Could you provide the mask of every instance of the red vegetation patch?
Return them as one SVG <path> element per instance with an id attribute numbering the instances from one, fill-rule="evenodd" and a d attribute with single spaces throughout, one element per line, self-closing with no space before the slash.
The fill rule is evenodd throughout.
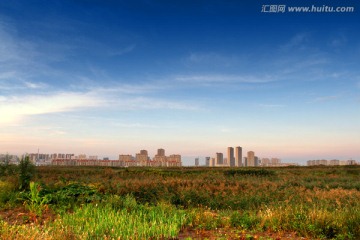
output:
<path id="1" fill-rule="evenodd" d="M 16 207 L 18 208 L 0 210 L 0 219 L 9 223 L 10 224 L 27 224 L 36 223 L 41 225 L 45 222 L 52 221 L 56 218 L 56 214 L 51 210 L 49 209 L 45 210 L 41 216 L 37 216 L 36 214 L 31 212 L 27 210 L 23 207 Z"/>
<path id="2" fill-rule="evenodd" d="M 190 237 L 193 239 L 206 239 L 213 240 L 221 238 L 222 239 L 236 239 L 240 240 L 257 239 L 265 239 L 284 240 L 291 239 L 300 240 L 305 240 L 309 238 L 306 238 L 297 236 L 297 234 L 292 232 L 281 232 L 277 233 L 271 232 L 261 232 L 253 233 L 247 232 L 243 230 L 224 228 L 213 230 L 196 230 L 186 229 L 180 232 L 178 239 L 186 239 Z"/>

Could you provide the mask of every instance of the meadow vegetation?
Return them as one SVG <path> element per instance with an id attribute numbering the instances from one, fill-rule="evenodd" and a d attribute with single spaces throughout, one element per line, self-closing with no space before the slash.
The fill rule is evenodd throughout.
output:
<path id="1" fill-rule="evenodd" d="M 121 168 L 99 167 L 38 167 L 34 169 L 28 165 L 17 167 L 9 165 L 0 167 L 0 239 L 65 239 L 131 239 L 178 239 L 185 232 L 201 233 L 207 231 L 227 230 L 219 238 L 251 239 L 259 233 L 289 233 L 313 239 L 360 239 L 360 166 L 314 167 L 260 168 Z M 13 219 L 2 213 L 13 212 L 17 215 Z M 271 239 L 269 234 L 263 239 Z"/>

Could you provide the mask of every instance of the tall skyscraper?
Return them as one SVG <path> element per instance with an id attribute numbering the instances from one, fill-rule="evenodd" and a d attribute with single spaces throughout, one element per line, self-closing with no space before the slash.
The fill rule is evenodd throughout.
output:
<path id="1" fill-rule="evenodd" d="M 235 167 L 234 149 L 233 147 L 228 147 L 227 150 L 227 165 L 229 165 L 231 167 Z"/>
<path id="2" fill-rule="evenodd" d="M 247 156 L 247 166 L 250 167 L 254 167 L 255 165 L 255 155 L 253 151 L 248 151 Z"/>
<path id="3" fill-rule="evenodd" d="M 195 158 L 195 166 L 198 167 L 199 165 L 199 158 Z"/>
<path id="4" fill-rule="evenodd" d="M 160 156 L 165 156 L 165 150 L 163 149 L 158 149 L 157 151 L 157 155 Z"/>
<path id="5" fill-rule="evenodd" d="M 140 166 L 148 166 L 148 151 L 146 150 L 140 150 L 140 153 L 137 153 L 136 156 L 137 165 Z"/>
<path id="6" fill-rule="evenodd" d="M 240 167 L 242 167 L 243 166 L 242 161 L 242 148 L 239 146 L 235 148 L 235 166 Z"/>
<path id="7" fill-rule="evenodd" d="M 255 160 L 255 166 L 259 166 L 259 159 L 256 155 L 254 158 Z"/>
<path id="8" fill-rule="evenodd" d="M 223 160 L 223 153 L 216 153 L 216 159 L 214 160 L 216 160 L 215 164 L 216 166 L 219 165 L 223 165 L 224 161 Z"/>
<path id="9" fill-rule="evenodd" d="M 140 154 L 144 155 L 148 155 L 148 151 L 146 150 L 140 150 Z"/>

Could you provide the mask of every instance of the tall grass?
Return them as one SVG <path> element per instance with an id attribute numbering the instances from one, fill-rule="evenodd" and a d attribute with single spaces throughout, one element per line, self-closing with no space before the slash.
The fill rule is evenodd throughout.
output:
<path id="1" fill-rule="evenodd" d="M 52 231 L 52 236 L 65 235 L 74 239 L 115 238 L 119 235 L 121 239 L 131 236 L 135 238 L 175 238 L 182 228 L 201 229 L 210 230 L 220 228 L 235 228 L 240 230 L 282 232 L 295 232 L 299 235 L 311 238 L 344 239 L 360 239 L 360 180 L 360 167 L 275 168 L 262 169 L 256 168 L 241 169 L 219 168 L 105 168 L 83 167 L 40 167 L 34 180 L 42 184 L 44 188 L 41 193 L 51 195 L 49 206 L 59 214 L 58 220 L 38 231 Z M 9 204 L 12 200 L 3 198 L 3 204 Z M 4 177 L 1 182 L 9 183 Z"/>
<path id="2" fill-rule="evenodd" d="M 58 219 L 52 223 L 48 223 L 42 226 L 31 226 L 25 229 L 25 225 L 19 226 L 12 226 L 0 220 L 0 235 L 1 239 L 59 239 L 60 236 L 72 239 L 168 239 L 177 237 L 181 229 L 191 221 L 185 210 L 180 210 L 171 205 L 164 203 L 155 206 L 151 206 L 138 204 L 132 196 L 128 196 L 121 198 L 112 196 L 107 203 L 99 204 L 87 204 L 75 208 L 73 213 L 68 213 L 64 214 Z"/>
<path id="3" fill-rule="evenodd" d="M 54 226 L 66 226 L 67 231 L 73 235 L 77 236 L 81 239 L 105 239 L 103 238 L 128 239 L 173 238 L 177 237 L 181 229 L 189 220 L 184 210 L 177 209 L 173 206 L 164 203 L 156 206 L 150 206 L 138 204 L 132 196 L 126 196 L 123 201 L 119 201 L 114 204 L 114 200 L 110 200 L 111 203 L 97 205 L 91 204 L 87 204 L 75 209 L 73 214 L 67 214 L 62 217 L 59 222 L 56 222 Z"/>

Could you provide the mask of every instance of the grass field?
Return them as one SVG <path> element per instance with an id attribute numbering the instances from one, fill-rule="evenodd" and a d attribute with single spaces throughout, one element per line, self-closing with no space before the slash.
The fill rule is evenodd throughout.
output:
<path id="1" fill-rule="evenodd" d="M 316 167 L 261 168 L 120 168 L 100 167 L 37 167 L 29 180 L 29 186 L 20 190 L 22 179 L 17 168 L 13 166 L 2 166 L 0 181 L 0 239 L 192 239 L 275 239 L 279 238 L 336 239 L 360 239 L 360 166 Z"/>

